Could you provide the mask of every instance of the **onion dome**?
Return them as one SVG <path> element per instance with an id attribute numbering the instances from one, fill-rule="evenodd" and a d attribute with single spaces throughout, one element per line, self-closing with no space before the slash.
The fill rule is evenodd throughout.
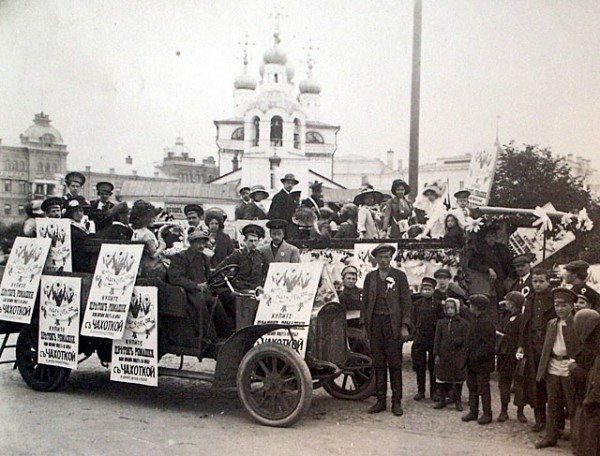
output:
<path id="1" fill-rule="evenodd" d="M 264 52 L 263 59 L 264 64 L 278 64 L 285 65 L 287 62 L 287 56 L 285 52 L 276 45 Z"/>
<path id="2" fill-rule="evenodd" d="M 321 85 L 309 74 L 306 79 L 300 82 L 299 89 L 301 94 L 320 94 L 321 90 Z"/>
<path id="3" fill-rule="evenodd" d="M 245 72 L 235 78 L 234 82 L 234 86 L 235 90 L 240 89 L 255 90 L 257 86 L 257 82 L 254 77 L 253 77 Z"/>
<path id="4" fill-rule="evenodd" d="M 42 112 L 34 115 L 34 124 L 32 125 L 21 135 L 22 141 L 41 142 L 51 144 L 63 144 L 63 137 L 57 129 L 50 125 L 51 120 L 50 120 L 48 115 Z"/>

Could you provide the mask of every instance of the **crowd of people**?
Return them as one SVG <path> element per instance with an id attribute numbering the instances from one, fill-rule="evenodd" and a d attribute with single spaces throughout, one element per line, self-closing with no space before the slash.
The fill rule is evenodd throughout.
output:
<path id="1" fill-rule="evenodd" d="M 537 449 L 553 446 L 565 435 L 565 422 L 570 421 L 570 438 L 577 455 L 599 454 L 600 431 L 600 296 L 587 282 L 589 264 L 577 259 L 565 266 L 564 286 L 547 270 L 532 267 L 532 257 L 525 255 L 513 257 L 506 245 L 498 241 L 496 228 L 488 226 L 467 243 L 467 269 L 484 277 L 484 287 L 460 285 L 445 267 L 422 279 L 419 293 L 412 295 L 405 273 L 392 265 L 396 253 L 394 245 L 382 243 L 371 251 L 378 267 L 366 275 L 362 290 L 356 286 L 359 271 L 353 266 L 343 267 L 339 302 L 348 310 L 360 310 L 361 324 L 369 339 L 376 380 L 376 401 L 368 413 L 386 411 L 388 382 L 391 386 L 393 415 L 402 416 L 402 343 L 412 340 L 411 356 L 418 387 L 414 400 L 421 402 L 425 397 L 428 376 L 430 397 L 439 411 L 453 404 L 458 411 L 463 411 L 462 390 L 466 381 L 468 392 L 468 412 L 461 419 L 485 425 L 493 422 L 490 375 L 497 370 L 501 405 L 497 422 L 508 421 L 511 398 L 516 408 L 516 420 L 526 424 L 525 408 L 528 404 L 534 411 L 533 431 L 546 433 L 536 444 Z M 98 199 L 90 203 L 80 193 L 86 178 L 77 172 L 66 175 L 67 189 L 65 196 L 47 198 L 40 207 L 46 218 L 70 218 L 73 267 L 76 272 L 90 272 L 93 267 L 83 245 L 91 238 L 141 242 L 145 245 L 139 276 L 158 277 L 187 291 L 192 319 L 203 322 L 196 335 L 210 335 L 212 330 L 229 335 L 235 327 L 235 295 L 226 291 L 215 301 L 206 285 L 212 270 L 236 263 L 240 269 L 232 284 L 236 290 L 261 291 L 270 262 L 300 262 L 300 250 L 286 240 L 338 238 L 345 239 L 447 238 L 459 246 L 465 245 L 465 230 L 469 218 L 468 191 L 456 193 L 457 207 L 448 209 L 442 198 L 445 190 L 438 184 L 428 185 L 413 205 L 406 197 L 412 189 L 401 179 L 394 181 L 389 199 L 368 185 L 362 188 L 351 204 L 335 205 L 324 203 L 322 183 L 312 183 L 310 196 L 304 200 L 294 188 L 299 183 L 292 173 L 284 176 L 281 191 L 274 195 L 268 211 L 262 202 L 270 196 L 262 185 L 240 188 L 240 203 L 235 210 L 236 220 L 266 220 L 271 243 L 259 246 L 266 229 L 250 221 L 242 230 L 243 242 L 239 248 L 224 231 L 225 212 L 217 208 L 204 210 L 201 204 L 190 204 L 183 208 L 189 227 L 166 223 L 156 232 L 155 220 L 159 212 L 150 202 L 139 200 L 131 206 L 110 201 L 114 185 L 104 181 L 97 185 Z M 30 219 L 23 226 L 24 235 L 36 235 Z M 183 248 L 173 248 L 179 242 Z"/>

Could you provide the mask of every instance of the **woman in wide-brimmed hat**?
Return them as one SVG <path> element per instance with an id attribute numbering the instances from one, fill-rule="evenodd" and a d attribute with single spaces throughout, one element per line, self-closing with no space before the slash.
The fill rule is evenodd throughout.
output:
<path id="1" fill-rule="evenodd" d="M 215 211 L 207 211 L 205 217 L 205 222 L 208 228 L 208 232 L 209 238 L 207 248 L 211 250 L 213 254 L 210 258 L 211 267 L 215 268 L 227 257 L 234 252 L 235 248 L 232 240 L 228 234 L 224 233 L 224 217 Z"/>
<path id="2" fill-rule="evenodd" d="M 130 222 L 133 229 L 132 241 L 140 241 L 144 243 L 144 249 L 140 265 L 140 271 L 139 276 L 144 277 L 155 277 L 164 278 L 166 275 L 166 263 L 163 263 L 163 253 L 166 247 L 165 241 L 159 241 L 155 235 L 150 229 L 153 225 L 155 218 L 159 212 L 151 203 L 143 200 L 139 200 L 134 203 L 130 213 Z"/>
<path id="3" fill-rule="evenodd" d="M 413 217 L 413 209 L 412 204 L 405 198 L 411 191 L 410 187 L 403 179 L 397 179 L 393 181 L 391 188 L 392 197 L 385 202 L 384 211 L 383 226 L 382 228 L 383 232 L 388 234 L 390 238 L 401 238 L 410 226 L 410 222 Z"/>
<path id="4" fill-rule="evenodd" d="M 269 194 L 263 185 L 256 185 L 252 187 L 249 195 L 251 199 L 245 212 L 246 218 L 250 220 L 264 220 L 268 218 L 267 211 L 263 205 L 262 201 L 269 198 Z"/>
<path id="5" fill-rule="evenodd" d="M 381 216 L 377 209 L 376 205 L 380 204 L 383 199 L 382 193 L 373 189 L 372 185 L 366 184 L 359 192 L 354 199 L 354 204 L 359 206 L 357 223 L 358 239 L 377 239 L 380 237 L 378 225 L 381 223 Z"/>
<path id="6" fill-rule="evenodd" d="M 447 211 L 442 198 L 445 192 L 445 184 L 441 181 L 437 180 L 426 184 L 424 189 L 419 199 L 415 203 L 415 207 L 424 210 L 427 220 L 423 232 L 419 237 L 430 237 L 436 239 L 442 238 L 446 233 L 445 223 Z"/>
<path id="7" fill-rule="evenodd" d="M 89 227 L 84 218 L 90 207 L 85 198 L 79 195 L 69 197 L 64 204 L 64 217 L 71 219 L 71 255 L 73 272 L 91 272 L 91 268 L 90 255 L 85 251 L 84 246 L 89 238 L 94 236 L 90 234 Z"/>

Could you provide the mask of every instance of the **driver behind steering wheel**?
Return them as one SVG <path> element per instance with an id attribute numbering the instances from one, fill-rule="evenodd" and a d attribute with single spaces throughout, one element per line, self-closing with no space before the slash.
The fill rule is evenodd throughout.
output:
<path id="1" fill-rule="evenodd" d="M 244 237 L 244 247 L 235 251 L 221 262 L 218 266 L 218 268 L 234 264 L 240 265 L 238 275 L 230 282 L 237 292 L 243 292 L 261 290 L 266 278 L 268 268 L 268 264 L 262 252 L 257 248 L 260 241 L 265 235 L 265 231 L 261 226 L 254 224 L 248 224 L 242 228 L 241 232 Z M 229 291 L 224 291 L 219 296 L 227 314 L 235 322 L 235 296 Z"/>

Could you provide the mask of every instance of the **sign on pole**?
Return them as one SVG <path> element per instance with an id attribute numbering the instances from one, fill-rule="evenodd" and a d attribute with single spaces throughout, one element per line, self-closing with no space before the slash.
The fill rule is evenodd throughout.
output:
<path id="1" fill-rule="evenodd" d="M 275 342 L 290 346 L 304 356 L 306 351 L 309 325 L 315 297 L 320 282 L 324 264 L 313 262 L 311 263 L 271 263 L 264 288 L 264 292 L 261 296 L 255 320 L 256 325 L 277 323 L 289 325 L 307 325 L 302 327 L 291 329 L 292 338 L 287 330 L 280 330 L 269 333 L 261 338 L 258 343 Z"/>
<path id="2" fill-rule="evenodd" d="M 17 237 L 13 245 L 0 286 L 0 320 L 30 324 L 41 276 L 51 243 L 50 239 L 44 238 L 35 238 Z"/>
<path id="3" fill-rule="evenodd" d="M 83 319 L 81 334 L 87 336 L 103 337 L 111 339 L 122 339 L 126 320 L 144 245 L 103 244 L 101 248 Z"/>
<path id="4" fill-rule="evenodd" d="M 112 342 L 111 373 L 111 380 L 129 383 L 134 383 L 149 386 L 158 386 L 158 363 L 157 308 L 157 287 L 135 287 L 132 295 L 123 338 Z"/>
<path id="5" fill-rule="evenodd" d="M 47 238 L 51 240 L 51 245 L 44 269 L 44 272 L 52 272 L 59 271 L 72 272 L 71 249 L 71 221 L 68 219 L 36 218 L 36 234 L 38 238 Z"/>
<path id="6" fill-rule="evenodd" d="M 482 150 L 473 154 L 469 167 L 469 169 L 465 184 L 465 189 L 470 191 L 471 195 L 469 201 L 471 207 L 475 207 L 484 206 L 488 204 L 495 174 L 497 161 L 502 149 L 498 146 L 492 151 Z"/>
<path id="7" fill-rule="evenodd" d="M 39 327 L 38 363 L 73 369 L 77 369 L 78 357 L 80 310 L 81 278 L 77 277 L 55 276 L 42 276 L 41 285 Z"/>

